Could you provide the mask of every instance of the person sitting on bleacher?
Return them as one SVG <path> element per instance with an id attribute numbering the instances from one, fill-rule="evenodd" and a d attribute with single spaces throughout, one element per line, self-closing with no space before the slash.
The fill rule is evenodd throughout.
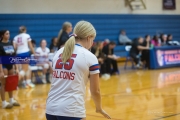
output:
<path id="1" fill-rule="evenodd" d="M 110 77 L 110 73 L 107 72 L 107 70 L 106 65 L 109 63 L 105 63 L 105 58 L 106 60 L 105 55 L 102 51 L 103 47 L 103 42 L 98 42 L 95 44 L 96 45 L 91 48 L 91 52 L 98 58 L 98 61 L 100 65 L 100 73 L 102 76 L 102 78 L 109 79 Z"/>
<path id="2" fill-rule="evenodd" d="M 173 37 L 170 33 L 167 38 L 167 45 L 180 45 L 180 43 L 177 41 L 173 40 Z"/>
<path id="3" fill-rule="evenodd" d="M 57 42 L 58 41 L 56 37 L 54 37 L 53 39 L 52 37 L 51 43 L 49 47 L 51 53 L 55 53 L 58 49 Z"/>
<path id="4" fill-rule="evenodd" d="M 109 39 L 105 39 L 103 43 L 103 47 L 107 45 L 108 43 L 109 45 L 110 40 Z"/>
<path id="5" fill-rule="evenodd" d="M 42 67 L 43 69 L 43 74 L 42 81 L 43 83 L 47 83 L 46 78 L 46 74 L 50 66 L 49 63 L 48 55 L 50 52 L 49 48 L 46 47 L 47 44 L 45 39 L 41 40 L 40 45 L 41 46 L 36 49 L 36 55 L 38 55 L 38 61 L 37 65 Z"/>
<path id="6" fill-rule="evenodd" d="M 166 34 L 162 34 L 160 38 L 161 40 L 161 46 L 167 46 L 168 45 L 167 42 L 167 35 Z"/>
<path id="7" fill-rule="evenodd" d="M 141 62 L 142 60 L 145 65 L 145 68 L 150 68 L 150 54 L 149 50 L 142 50 L 141 55 L 142 53 L 141 58 Z M 143 46 L 146 47 L 150 46 L 149 47 L 150 49 L 152 45 L 151 44 L 150 39 L 151 41 L 151 36 L 150 35 L 146 35 L 145 38 L 144 43 L 143 41 Z"/>
<path id="8" fill-rule="evenodd" d="M 107 73 L 116 74 L 118 72 L 117 61 L 116 62 L 117 58 L 115 54 L 114 56 L 114 49 L 116 45 L 116 43 L 111 41 L 110 43 L 103 47 L 103 51 L 102 49 L 103 52 L 106 56 L 106 60 L 105 61 L 107 64 L 106 63 Z M 112 71 L 111 69 L 111 64 L 113 67 Z"/>
<path id="9" fill-rule="evenodd" d="M 151 41 L 151 44 L 156 47 L 162 46 L 161 45 L 161 41 L 160 43 L 158 35 L 155 35 Z"/>
<path id="10" fill-rule="evenodd" d="M 139 39 L 134 40 L 134 43 L 133 41 L 132 46 L 130 51 L 130 55 L 133 59 L 135 63 L 137 68 L 140 68 L 142 66 L 141 59 L 141 55 L 143 50 L 149 50 L 150 48 L 148 43 L 149 43 L 148 41 L 146 46 L 143 46 L 143 43 L 144 41 L 142 37 L 137 38 Z"/>
<path id="11" fill-rule="evenodd" d="M 119 37 L 119 41 L 121 45 L 131 45 L 132 41 L 127 37 L 126 32 L 125 30 L 121 30 Z"/>

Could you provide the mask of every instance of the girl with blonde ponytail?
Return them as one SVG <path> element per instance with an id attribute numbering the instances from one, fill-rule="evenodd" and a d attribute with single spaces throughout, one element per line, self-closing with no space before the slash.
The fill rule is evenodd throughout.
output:
<path id="1" fill-rule="evenodd" d="M 85 98 L 86 89 L 85 89 L 89 74 L 90 74 L 90 91 L 96 107 L 96 112 L 102 114 L 106 118 L 111 119 L 109 115 L 102 109 L 101 100 L 100 90 L 99 85 L 99 65 L 96 56 L 91 53 L 88 49 L 90 49 L 93 43 L 93 41 L 96 35 L 96 31 L 92 24 L 86 21 L 79 21 L 76 25 L 74 29 L 73 33 L 62 48 L 57 52 L 53 59 L 53 70 L 52 85 L 48 97 L 46 105 L 46 116 L 47 120 L 81 120 L 86 118 L 85 109 L 85 102 L 84 98 Z"/>

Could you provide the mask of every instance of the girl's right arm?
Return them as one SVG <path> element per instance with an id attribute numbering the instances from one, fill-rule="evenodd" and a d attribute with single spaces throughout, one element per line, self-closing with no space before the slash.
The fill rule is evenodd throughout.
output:
<path id="1" fill-rule="evenodd" d="M 98 74 L 94 74 L 90 75 L 90 88 L 91 94 L 95 104 L 96 108 L 96 112 L 101 114 L 106 118 L 111 119 L 111 117 L 102 109 L 101 98 L 100 90 L 99 83 L 99 74 L 97 73 Z"/>

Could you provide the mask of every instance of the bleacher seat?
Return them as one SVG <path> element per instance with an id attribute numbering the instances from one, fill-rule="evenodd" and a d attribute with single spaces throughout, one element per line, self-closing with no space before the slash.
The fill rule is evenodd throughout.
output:
<path id="1" fill-rule="evenodd" d="M 41 39 L 46 39 L 49 46 L 52 37 L 57 36 L 58 33 L 64 21 L 68 21 L 72 23 L 73 25 L 80 20 L 86 20 L 92 23 L 95 27 L 97 32 L 97 36 L 95 41 L 101 40 L 101 41 L 107 38 L 111 40 L 115 40 L 118 44 L 118 37 L 121 29 L 125 29 L 127 32 L 128 37 L 131 39 L 135 38 L 139 36 L 143 36 L 147 34 L 154 35 L 160 33 L 157 31 L 163 32 L 167 34 L 169 33 L 173 34 L 173 38 L 178 41 L 180 37 L 179 31 L 180 33 L 180 16 L 178 15 L 128 15 L 108 14 L 0 14 L 0 29 L 9 29 L 11 33 L 11 40 L 17 33 L 18 35 L 18 29 L 20 25 L 24 25 L 27 27 L 27 31 L 31 36 L 32 38 L 36 40 L 38 46 Z M 122 56 L 123 53 L 118 54 Z"/>
<path id="2" fill-rule="evenodd" d="M 121 57 L 126 57 L 126 55 L 125 46 L 116 46 L 114 49 L 114 54 Z"/>

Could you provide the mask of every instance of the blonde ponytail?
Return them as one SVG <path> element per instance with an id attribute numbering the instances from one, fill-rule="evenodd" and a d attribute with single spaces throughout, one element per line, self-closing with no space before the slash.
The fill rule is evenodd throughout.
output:
<path id="1" fill-rule="evenodd" d="M 60 42 L 60 40 L 63 30 L 61 29 L 58 34 L 58 38 L 57 36 L 58 42 Z"/>
<path id="2" fill-rule="evenodd" d="M 62 55 L 62 59 L 63 63 L 67 62 L 68 58 L 69 60 L 74 50 L 75 44 L 75 37 L 73 36 L 71 36 L 66 42 L 64 46 L 64 49 Z"/>
<path id="3" fill-rule="evenodd" d="M 95 37 L 96 35 L 96 31 L 92 24 L 86 21 L 79 21 L 75 26 L 73 33 L 73 35 L 66 41 L 62 55 L 62 59 L 61 57 L 63 63 L 67 62 L 68 59 L 70 59 L 72 54 L 74 50 L 76 41 L 81 41 L 86 40 L 88 36 L 90 36 Z"/>

